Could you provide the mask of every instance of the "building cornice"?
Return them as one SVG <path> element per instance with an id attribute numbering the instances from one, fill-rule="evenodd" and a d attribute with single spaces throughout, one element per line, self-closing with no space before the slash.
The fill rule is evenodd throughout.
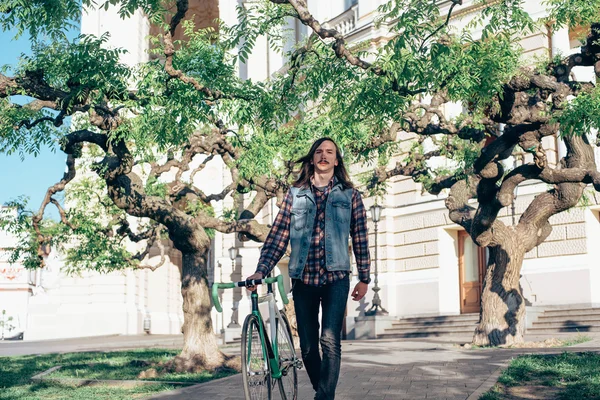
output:
<path id="1" fill-rule="evenodd" d="M 492 5 L 497 4 L 501 1 L 498 0 L 493 0 L 483 4 L 472 4 L 460 9 L 451 15 L 450 20 L 458 19 L 468 14 L 476 13 Z M 452 2 L 447 0 L 446 2 L 449 6 Z"/>

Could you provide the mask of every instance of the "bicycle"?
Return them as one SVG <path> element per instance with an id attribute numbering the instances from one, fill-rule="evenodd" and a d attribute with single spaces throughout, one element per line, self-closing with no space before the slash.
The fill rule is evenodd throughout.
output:
<path id="1" fill-rule="evenodd" d="M 265 296 L 259 297 L 256 290 L 251 293 L 251 299 L 252 311 L 245 319 L 242 330 L 241 345 L 241 360 L 244 391 L 246 400 L 254 400 L 271 399 L 274 386 L 278 383 L 280 395 L 283 400 L 297 400 L 298 388 L 297 370 L 302 368 L 302 362 L 296 355 L 288 320 L 284 313 L 280 313 L 276 305 L 275 295 L 272 289 L 272 284 L 276 282 L 284 305 L 289 302 L 285 292 L 282 274 L 272 278 L 226 283 L 214 283 L 212 289 L 213 304 L 218 312 L 223 312 L 218 297 L 218 290 L 239 287 L 267 284 L 268 292 Z M 268 301 L 270 334 L 267 331 L 257 304 Z"/>

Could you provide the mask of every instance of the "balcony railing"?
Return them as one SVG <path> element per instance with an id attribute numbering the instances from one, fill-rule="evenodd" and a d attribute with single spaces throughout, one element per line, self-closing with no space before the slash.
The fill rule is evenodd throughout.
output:
<path id="1" fill-rule="evenodd" d="M 334 29 L 341 33 L 342 35 L 346 35 L 354 30 L 356 26 L 358 18 L 358 4 L 355 4 L 347 10 L 330 20 L 323 24 L 323 27 L 327 29 Z"/>

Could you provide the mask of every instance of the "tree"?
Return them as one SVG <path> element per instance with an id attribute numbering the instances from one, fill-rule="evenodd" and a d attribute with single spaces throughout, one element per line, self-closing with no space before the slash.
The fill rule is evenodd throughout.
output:
<path id="1" fill-rule="evenodd" d="M 571 75 L 574 66 L 590 66 L 600 76 L 598 2 L 566 2 L 555 0 L 548 2 L 549 15 L 544 22 L 557 29 L 563 26 L 591 25 L 591 30 L 579 54 L 543 61 L 535 68 L 525 66 L 515 41 L 525 33 L 534 30 L 538 21 L 531 20 L 520 1 L 505 0 L 491 5 L 484 1 L 480 16 L 469 23 L 465 31 L 451 30 L 448 25 L 453 9 L 462 2 L 452 0 L 444 9 L 420 1 L 390 2 L 380 7 L 380 24 L 394 32 L 391 40 L 376 52 L 360 51 L 369 45 L 349 49 L 343 36 L 336 30 L 323 27 L 311 14 L 303 0 L 280 1 L 292 5 L 302 23 L 312 30 L 312 39 L 291 57 L 291 79 L 285 82 L 317 104 L 313 119 L 322 119 L 332 130 L 353 138 L 350 148 L 364 158 L 377 160 L 378 164 L 367 182 L 373 193 L 382 193 L 386 179 L 398 175 L 410 176 L 432 194 L 448 193 L 446 204 L 451 220 L 463 227 L 477 245 L 490 249 L 483 291 L 480 320 L 472 341 L 479 345 L 511 344 L 523 340 L 525 303 L 518 284 L 524 255 L 543 242 L 551 232 L 550 217 L 577 205 L 588 184 L 600 191 L 600 178 L 590 140 L 593 129 L 598 129 L 599 91 L 592 82 L 579 82 Z M 550 186 L 547 192 L 539 194 L 529 205 L 518 221 L 511 226 L 497 219 L 499 211 L 513 203 L 515 187 L 527 180 L 537 180 Z M 564 142 L 568 153 L 556 166 L 548 162 L 541 139 L 554 135 Z M 397 133 L 402 130 L 416 134 L 414 145 L 403 160 L 390 167 L 390 156 L 398 153 Z M 468 110 L 455 119 L 447 119 L 443 111 L 445 104 L 461 102 Z M 515 168 L 507 165 L 506 160 L 520 151 L 533 159 Z M 444 168 L 434 167 L 430 160 L 441 157 L 446 160 Z M 426 140 L 435 148 L 426 152 L 422 148 Z M 477 28 L 482 34 L 475 38 L 471 32 Z M 447 16 L 440 25 L 440 15 Z M 297 72 L 303 79 L 293 79 Z M 477 199 L 476 207 L 468 202 Z"/>
<path id="2" fill-rule="evenodd" d="M 86 269 L 104 272 L 126 268 L 158 268 L 145 262 L 152 245 L 161 246 L 165 235 L 182 255 L 182 279 L 184 348 L 172 365 L 179 371 L 217 368 L 230 361 L 218 349 L 212 328 L 206 259 L 212 233 L 215 229 L 227 233 L 243 232 L 246 238 L 264 240 L 268 228 L 252 219 L 271 197 L 283 198 L 291 166 L 285 162 L 277 170 L 260 154 L 261 144 L 249 145 L 252 131 L 267 128 L 289 113 L 275 102 L 276 93 L 269 91 L 265 84 L 240 81 L 235 72 L 236 58 L 229 53 L 243 39 L 249 44 L 257 35 L 272 31 L 271 37 L 277 38 L 278 24 L 289 10 L 266 3 L 256 9 L 255 17 L 247 19 L 243 38 L 237 28 L 197 29 L 185 18 L 189 2 L 179 0 L 172 12 L 159 1 L 105 1 L 101 6 L 117 6 L 122 16 L 127 17 L 140 7 L 163 32 L 154 39 L 156 59 L 134 68 L 121 64 L 122 49 L 105 49 L 106 37 L 80 36 L 73 44 L 64 40 L 61 33 L 82 12 L 76 0 L 31 1 L 10 1 L 0 6 L 0 24 L 4 29 L 13 28 L 20 34 L 29 33 L 34 44 L 32 55 L 22 56 L 19 65 L 0 74 L 0 151 L 8 153 L 37 153 L 42 145 L 54 146 L 67 154 L 67 171 L 58 183 L 49 188 L 38 212 L 29 212 L 21 198 L 11 204 L 20 211 L 15 220 L 4 220 L 3 227 L 18 235 L 22 241 L 12 254 L 13 261 L 21 260 L 27 268 L 44 267 L 42 248 L 49 244 L 65 253 L 69 271 L 73 273 Z M 231 173 L 231 183 L 216 193 L 207 193 L 195 185 L 194 177 L 210 162 L 223 162 Z M 233 196 L 234 207 L 223 215 L 215 216 L 213 204 Z M 44 220 L 44 211 L 50 203 L 59 209 L 60 223 Z M 285 148 L 285 160 L 307 144 Z M 15 95 L 29 96 L 25 105 L 13 101 Z M 174 40 L 176 29 L 182 29 L 185 40 Z M 169 179 L 160 179 L 173 168 L 177 172 Z M 266 16 L 273 21 L 259 23 L 257 18 Z M 95 4 L 90 0 L 83 0 L 84 8 Z M 244 203 L 244 196 L 251 192 L 251 201 Z M 64 202 L 57 195 L 66 190 Z M 257 172 L 256 163 L 265 165 Z M 133 243 L 141 243 L 138 251 Z"/>

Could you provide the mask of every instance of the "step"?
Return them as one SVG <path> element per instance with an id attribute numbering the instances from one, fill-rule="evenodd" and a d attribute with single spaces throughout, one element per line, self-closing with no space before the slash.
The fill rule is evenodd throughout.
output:
<path id="1" fill-rule="evenodd" d="M 461 332 L 474 332 L 476 326 L 475 325 L 468 327 L 460 327 L 456 328 L 439 326 L 441 327 L 431 327 L 415 329 L 413 328 L 389 328 L 384 330 L 384 333 L 408 333 L 415 332 L 413 333 L 426 332 L 444 332 L 448 333 Z"/>
<path id="2" fill-rule="evenodd" d="M 419 332 L 397 333 L 384 333 L 376 336 L 378 339 L 401 338 L 421 338 L 442 337 L 449 340 L 454 339 L 457 341 L 469 341 L 472 339 L 474 331 L 468 332 L 451 333 L 445 332 Z"/>
<path id="3" fill-rule="evenodd" d="M 596 326 L 600 326 L 600 318 L 596 318 L 594 319 L 565 319 L 557 321 L 553 321 L 539 320 L 533 323 L 532 326 L 539 327 L 547 327 L 575 325 Z"/>
<path id="4" fill-rule="evenodd" d="M 546 328 L 559 329 L 565 327 L 580 327 L 585 328 L 594 326 L 599 327 L 600 327 L 600 323 L 587 323 L 569 322 L 571 323 L 567 323 L 559 324 L 561 323 L 545 324 L 540 324 L 534 323 L 531 328 Z"/>
<path id="5" fill-rule="evenodd" d="M 579 316 L 575 315 L 575 316 L 571 315 L 563 316 L 546 316 L 542 314 L 538 317 L 537 322 L 561 322 L 569 320 L 570 321 L 600 321 L 600 315 L 585 315 Z"/>
<path id="6" fill-rule="evenodd" d="M 469 321 L 473 320 L 478 321 L 479 317 L 479 314 L 476 313 L 472 314 L 466 314 L 458 315 L 442 316 L 420 317 L 414 317 L 402 318 L 397 322 L 429 322 L 427 323 L 434 322 L 441 323 L 453 321 L 462 321 L 466 320 Z"/>
<path id="7" fill-rule="evenodd" d="M 230 344 L 241 343 L 241 335 L 240 337 L 236 337 L 231 340 L 226 342 L 226 344 Z"/>
<path id="8" fill-rule="evenodd" d="M 432 323 L 425 322 L 421 322 L 415 323 L 407 321 L 403 321 L 395 322 L 392 325 L 393 328 L 397 328 L 414 327 L 415 329 L 419 328 L 430 327 L 440 327 L 444 326 L 461 327 L 468 327 L 477 325 L 478 320 L 474 320 L 470 321 L 464 320 L 466 321 L 458 321 L 436 322 L 430 322 Z"/>
<path id="9" fill-rule="evenodd" d="M 568 315 L 571 316 L 575 316 L 575 315 L 579 316 L 600 315 L 600 308 L 581 308 L 579 309 L 561 309 L 547 310 L 540 316 L 548 316 L 548 317 Z"/>
<path id="10" fill-rule="evenodd" d="M 600 326 L 590 326 L 583 325 L 579 326 L 567 326 L 556 328 L 539 328 L 533 327 L 527 330 L 528 334 L 553 333 L 573 332 L 574 333 L 599 332 L 600 332 Z"/>

